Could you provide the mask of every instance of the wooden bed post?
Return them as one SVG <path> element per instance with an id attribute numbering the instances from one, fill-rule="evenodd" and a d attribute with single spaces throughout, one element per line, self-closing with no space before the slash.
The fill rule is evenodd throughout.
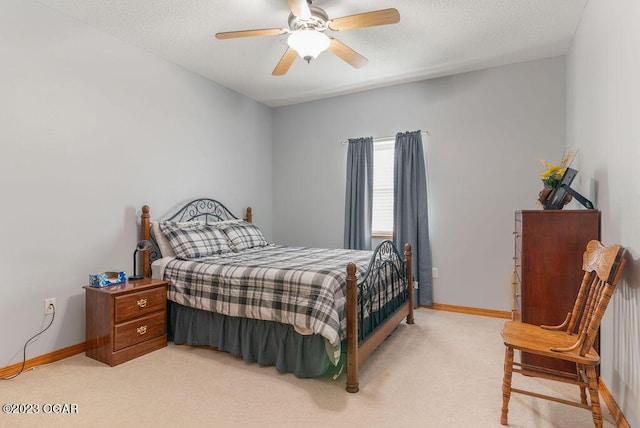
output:
<path id="1" fill-rule="evenodd" d="M 141 223 L 141 240 L 150 240 L 150 208 L 146 205 L 142 206 Z M 150 276 L 150 267 L 149 256 L 143 257 L 142 270 L 142 274 L 145 278 Z M 150 250 L 146 250 L 145 255 L 148 251 Z"/>
<path id="2" fill-rule="evenodd" d="M 358 349 L 357 300 L 358 291 L 357 288 L 356 265 L 350 262 L 347 266 L 347 274 L 346 278 L 347 294 L 346 312 L 347 318 L 347 374 L 346 391 L 352 393 L 356 393 L 359 391 L 358 376 Z"/>
<path id="3" fill-rule="evenodd" d="M 408 242 L 405 246 L 406 273 L 407 277 L 408 297 L 409 306 L 408 307 L 409 312 L 406 320 L 407 324 L 414 324 L 413 301 L 413 289 L 412 262 L 412 257 L 411 246 Z"/>
<path id="4" fill-rule="evenodd" d="M 249 223 L 252 223 L 252 209 L 251 207 L 247 207 L 246 210 L 246 216 L 245 220 Z"/>

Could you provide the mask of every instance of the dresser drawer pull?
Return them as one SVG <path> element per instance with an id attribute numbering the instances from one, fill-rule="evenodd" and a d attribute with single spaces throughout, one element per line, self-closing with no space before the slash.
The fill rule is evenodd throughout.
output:
<path id="1" fill-rule="evenodd" d="M 136 330 L 139 335 L 144 335 L 147 331 L 147 326 L 145 325 L 138 327 Z"/>
<path id="2" fill-rule="evenodd" d="M 142 308 L 146 307 L 147 303 L 147 299 L 146 298 L 142 298 L 137 301 L 137 305 L 141 308 Z"/>

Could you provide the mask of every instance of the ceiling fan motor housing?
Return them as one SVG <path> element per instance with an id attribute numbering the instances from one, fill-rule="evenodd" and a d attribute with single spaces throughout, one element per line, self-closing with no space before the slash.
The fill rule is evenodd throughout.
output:
<path id="1" fill-rule="evenodd" d="M 304 20 L 290 13 L 288 20 L 289 27 L 292 31 L 303 30 L 313 30 L 321 32 L 327 30 L 327 23 L 329 20 L 328 14 L 323 9 L 314 6 L 310 6 L 311 18 Z"/>

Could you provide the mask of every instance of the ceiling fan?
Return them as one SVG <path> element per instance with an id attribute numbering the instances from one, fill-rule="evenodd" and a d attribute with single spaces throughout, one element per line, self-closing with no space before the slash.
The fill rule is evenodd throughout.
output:
<path id="1" fill-rule="evenodd" d="M 287 39 L 288 47 L 271 74 L 278 76 L 286 74 L 293 63 L 297 55 L 309 62 L 326 49 L 354 67 L 359 68 L 367 64 L 367 59 L 338 40 L 323 33 L 327 30 L 338 31 L 396 23 L 400 21 L 399 11 L 393 8 L 368 12 L 331 19 L 323 9 L 311 5 L 311 0 L 287 0 L 290 11 L 288 22 L 289 28 L 275 28 L 222 32 L 216 34 L 216 39 L 225 39 L 260 36 L 280 35 L 289 34 Z"/>

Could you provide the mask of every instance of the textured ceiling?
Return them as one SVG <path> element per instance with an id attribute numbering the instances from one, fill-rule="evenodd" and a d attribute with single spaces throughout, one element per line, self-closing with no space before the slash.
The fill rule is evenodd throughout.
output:
<path id="1" fill-rule="evenodd" d="M 328 33 L 369 59 L 369 64 L 357 70 L 327 51 L 309 64 L 298 58 L 286 75 L 277 77 L 270 74 L 286 49 L 286 35 L 219 40 L 214 37 L 216 32 L 266 28 L 286 28 L 289 11 L 286 0 L 37 0 L 42 3 L 129 43 L 270 106 L 282 106 L 366 89 L 419 80 L 517 62 L 565 54 L 588 0 L 374 0 L 357 2 L 344 0 L 314 0 L 313 5 L 324 9 L 333 18 L 392 7 L 400 11 L 401 21 L 396 24 Z"/>

